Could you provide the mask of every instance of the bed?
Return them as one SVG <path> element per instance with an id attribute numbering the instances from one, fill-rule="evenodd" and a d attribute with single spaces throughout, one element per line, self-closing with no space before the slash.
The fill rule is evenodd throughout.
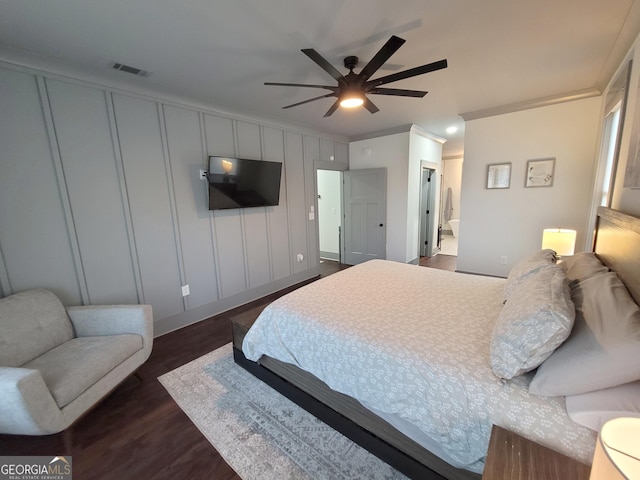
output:
<path id="1" fill-rule="evenodd" d="M 575 386 L 569 397 L 554 390 L 566 380 L 556 378 L 559 367 L 582 340 L 578 326 L 587 307 L 574 308 L 573 299 L 592 288 L 602 290 L 598 283 L 604 278 L 620 279 L 631 294 L 630 309 L 640 298 L 640 222 L 635 218 L 603 207 L 599 212 L 593 252 L 587 263 L 597 259 L 598 267 L 557 263 L 552 251 L 536 252 L 515 267 L 506 279 L 449 272 L 378 260 L 366 262 L 297 289 L 269 305 L 247 331 L 234 324 L 234 357 L 237 363 L 410 477 L 468 479 L 481 477 L 492 425 L 498 425 L 585 463 L 590 463 L 597 434 L 588 422 L 574 420 L 586 413 L 583 384 Z M 556 284 L 551 315 L 547 301 L 533 326 L 520 312 L 532 308 L 539 313 L 539 297 Z M 626 372 L 618 381 L 625 384 L 635 379 L 636 371 Z M 567 412 L 568 399 L 578 399 L 575 416 Z M 567 268 L 582 279 L 568 280 Z M 601 384 L 588 387 L 600 391 Z"/>

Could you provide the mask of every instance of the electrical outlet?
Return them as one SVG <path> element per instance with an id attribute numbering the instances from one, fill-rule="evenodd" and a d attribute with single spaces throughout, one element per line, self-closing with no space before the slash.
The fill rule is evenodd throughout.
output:
<path id="1" fill-rule="evenodd" d="M 207 178 L 207 171 L 205 169 L 201 169 L 199 170 L 200 174 L 200 179 L 202 180 L 206 180 Z"/>
<path id="2" fill-rule="evenodd" d="M 501 256 L 500 259 L 500 263 L 501 265 L 505 265 L 507 264 L 507 260 L 508 260 L 507 256 Z"/>
<path id="3" fill-rule="evenodd" d="M 184 297 L 190 295 L 190 289 L 189 284 L 186 284 L 181 287 L 182 295 Z"/>

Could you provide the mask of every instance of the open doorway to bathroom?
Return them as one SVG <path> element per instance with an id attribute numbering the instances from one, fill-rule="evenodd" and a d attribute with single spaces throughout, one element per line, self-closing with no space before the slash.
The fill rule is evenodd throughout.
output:
<path id="1" fill-rule="evenodd" d="M 442 176 L 441 200 L 440 204 L 441 208 L 440 216 L 442 224 L 440 240 L 440 250 L 439 254 L 457 256 L 458 250 L 458 243 L 460 223 L 460 200 L 463 157 L 451 157 L 443 159 Z"/>

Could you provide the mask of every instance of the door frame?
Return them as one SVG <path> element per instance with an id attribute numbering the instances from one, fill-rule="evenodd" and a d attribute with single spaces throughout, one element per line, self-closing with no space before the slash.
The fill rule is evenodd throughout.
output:
<path id="1" fill-rule="evenodd" d="M 318 170 L 325 170 L 345 172 L 349 170 L 349 166 L 345 164 L 315 160 L 313 163 L 314 179 L 313 186 L 314 184 L 314 210 L 316 213 L 316 227 L 315 229 L 318 260 L 320 262 L 320 226 L 317 214 L 319 212 L 318 197 L 318 184 L 317 180 L 318 176 Z M 341 214 L 340 223 L 340 231 L 341 231 L 339 243 L 339 261 L 342 262 L 344 258 L 344 216 Z M 341 174 L 340 179 L 340 188 L 341 204 L 342 202 L 342 188 L 343 177 Z"/>

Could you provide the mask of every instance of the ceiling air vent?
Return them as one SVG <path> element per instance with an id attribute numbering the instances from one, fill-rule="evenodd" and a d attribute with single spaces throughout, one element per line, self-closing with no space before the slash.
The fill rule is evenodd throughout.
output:
<path id="1" fill-rule="evenodd" d="M 152 72 L 145 71 L 135 67 L 119 63 L 113 63 L 112 68 L 123 72 L 128 73 L 142 77 L 148 77 Z"/>

